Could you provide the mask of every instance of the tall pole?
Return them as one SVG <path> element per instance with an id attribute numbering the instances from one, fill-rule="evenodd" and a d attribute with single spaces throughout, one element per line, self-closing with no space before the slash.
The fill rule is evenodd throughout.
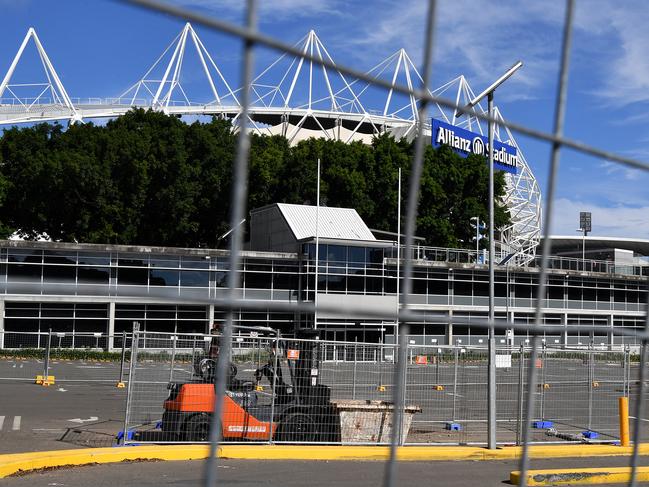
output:
<path id="1" fill-rule="evenodd" d="M 317 160 L 317 190 L 316 213 L 316 221 L 315 238 L 316 242 L 315 263 L 315 267 L 314 302 L 315 306 L 314 319 L 314 329 L 317 329 L 317 314 L 318 292 L 319 268 L 319 219 L 320 197 L 320 157 Z"/>
<path id="2" fill-rule="evenodd" d="M 494 117 L 493 100 L 495 90 L 518 70 L 524 64 L 519 60 L 499 78 L 467 104 L 461 113 L 468 113 L 468 109 L 473 109 L 486 95 L 488 100 L 488 110 L 489 118 L 488 129 L 489 193 L 489 317 L 488 360 L 488 446 L 491 450 L 496 448 L 496 403 L 495 332 L 494 323 L 495 319 L 494 306 L 494 262 L 495 256 L 494 227 L 494 167 L 493 162 L 494 128 L 493 121 Z"/>
<path id="3" fill-rule="evenodd" d="M 489 320 L 490 324 L 489 328 L 488 347 L 488 449 L 496 449 L 496 399 L 495 336 L 494 321 L 495 321 L 494 298 L 495 291 L 494 280 L 494 265 L 495 253 L 494 230 L 494 164 L 493 160 L 494 134 L 494 125 L 492 121 L 494 116 L 493 103 L 493 91 L 488 93 L 488 112 L 490 117 L 488 126 L 489 138 L 488 146 L 489 156 L 489 264 Z"/>
<path id="4" fill-rule="evenodd" d="M 398 202 L 397 235 L 397 273 L 396 296 L 396 315 L 394 333 L 394 343 L 397 344 L 397 338 L 399 335 L 399 316 L 398 316 L 400 301 L 400 253 L 401 245 L 400 247 L 401 233 L 401 167 L 398 170 Z"/>

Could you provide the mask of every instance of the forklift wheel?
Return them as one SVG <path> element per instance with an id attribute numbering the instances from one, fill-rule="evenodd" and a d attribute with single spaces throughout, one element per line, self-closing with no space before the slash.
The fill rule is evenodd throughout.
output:
<path id="1" fill-rule="evenodd" d="M 299 412 L 295 412 L 289 414 L 282 419 L 279 426 L 278 437 L 278 441 L 295 442 L 313 442 L 317 440 L 317 427 L 313 417 L 307 414 Z"/>
<path id="2" fill-rule="evenodd" d="M 184 425 L 184 440 L 192 442 L 205 442 L 209 441 L 210 429 L 210 415 L 206 413 L 200 413 L 195 415 L 194 415 L 187 419 Z"/>

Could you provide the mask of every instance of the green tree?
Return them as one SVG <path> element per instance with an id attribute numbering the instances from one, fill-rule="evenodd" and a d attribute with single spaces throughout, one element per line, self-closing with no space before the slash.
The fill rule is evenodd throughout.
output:
<path id="1" fill-rule="evenodd" d="M 133 110 L 101 127 L 90 124 L 73 125 L 65 129 L 58 124 L 8 129 L 0 138 L 0 237 L 16 231 L 26 238 L 35 238 L 44 233 L 57 240 L 74 240 L 82 242 L 182 246 L 218 246 L 220 237 L 229 227 L 232 174 L 238 137 L 230 122 L 214 118 L 208 122 L 187 124 L 178 118 L 153 111 Z M 291 146 L 285 137 L 252 135 L 250 143 L 248 210 L 276 202 L 315 204 L 317 188 L 317 159 L 321 161 L 321 203 L 330 206 L 355 208 L 370 227 L 390 231 L 397 230 L 398 171 L 403 169 L 402 209 L 405 213 L 414 144 L 385 135 L 375 137 L 371 145 L 310 138 Z M 488 201 L 488 168 L 483 158 L 474 156 L 463 159 L 446 146 L 436 150 L 429 146 L 425 151 L 420 190 L 417 232 L 430 246 L 473 247 L 470 218 L 476 216 L 486 221 Z M 496 226 L 502 226 L 510 220 L 505 206 L 496 204 Z M 496 198 L 504 195 L 505 181 L 503 173 L 497 173 L 495 181 Z"/>

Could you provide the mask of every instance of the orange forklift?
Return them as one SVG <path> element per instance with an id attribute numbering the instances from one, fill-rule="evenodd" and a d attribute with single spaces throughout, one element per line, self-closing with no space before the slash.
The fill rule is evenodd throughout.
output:
<path id="1" fill-rule="evenodd" d="M 319 349 L 315 331 L 302 331 L 298 338 L 310 338 L 310 341 L 294 340 L 281 340 L 285 348 L 278 350 L 270 348 L 268 362 L 254 371 L 254 381 L 237 379 L 237 367 L 231 363 L 226 383 L 222 417 L 219 423 L 223 439 L 227 441 L 237 440 L 291 442 L 337 442 L 340 438 L 340 422 L 337 410 L 330 402 L 331 391 L 329 387 L 319 383 Z M 215 380 L 216 362 L 220 348 L 219 337 L 214 336 L 207 357 L 194 364 L 196 380 L 184 383 L 174 382 L 168 384 L 169 396 L 164 402 L 164 412 L 162 420 L 162 431 L 173 441 L 203 442 L 209 440 L 210 425 L 215 403 Z M 264 377 L 268 382 L 272 399 L 265 404 L 259 404 L 259 387 Z M 285 382 L 283 370 L 288 369 L 290 378 Z"/>

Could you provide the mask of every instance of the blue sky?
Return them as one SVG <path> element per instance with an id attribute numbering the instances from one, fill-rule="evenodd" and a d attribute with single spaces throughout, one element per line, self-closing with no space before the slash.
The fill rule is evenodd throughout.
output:
<path id="1" fill-rule="evenodd" d="M 436 87 L 464 73 L 476 93 L 518 59 L 524 60 L 525 66 L 497 92 L 496 101 L 506 119 L 551 132 L 564 6 L 564 1 L 528 1 L 439 0 L 433 74 Z M 97 0 L 0 0 L 2 15 L 0 34 L 0 74 L 5 73 L 29 26 L 35 27 L 70 97 L 116 97 L 137 81 L 181 29 L 184 22 L 112 1 Z M 565 134 L 569 137 L 643 160 L 649 160 L 649 56 L 645 55 L 649 47 L 649 12 L 644 1 L 580 0 L 577 6 Z M 261 0 L 260 30 L 292 44 L 314 29 L 335 61 L 366 71 L 400 48 L 405 48 L 418 67 L 421 63 L 425 2 L 421 0 L 376 0 L 372 2 L 333 0 Z M 593 235 L 649 238 L 649 177 L 643 173 L 569 151 L 563 151 L 553 234 L 577 235 L 579 211 L 593 211 Z M 231 86 L 239 87 L 240 42 L 197 26 L 196 30 Z M 243 0 L 174 0 L 176 4 L 232 21 L 241 22 Z M 516 136 L 544 192 L 546 188 L 549 154 L 548 145 Z M 188 58 L 182 78 L 198 98 L 206 96 L 206 86 L 196 61 Z M 43 79 L 32 47 L 15 73 L 15 82 Z M 256 65 L 258 72 L 277 58 L 277 53 L 259 48 Z M 371 96 L 365 104 L 367 109 L 382 109 L 377 95 L 375 107 Z"/>

